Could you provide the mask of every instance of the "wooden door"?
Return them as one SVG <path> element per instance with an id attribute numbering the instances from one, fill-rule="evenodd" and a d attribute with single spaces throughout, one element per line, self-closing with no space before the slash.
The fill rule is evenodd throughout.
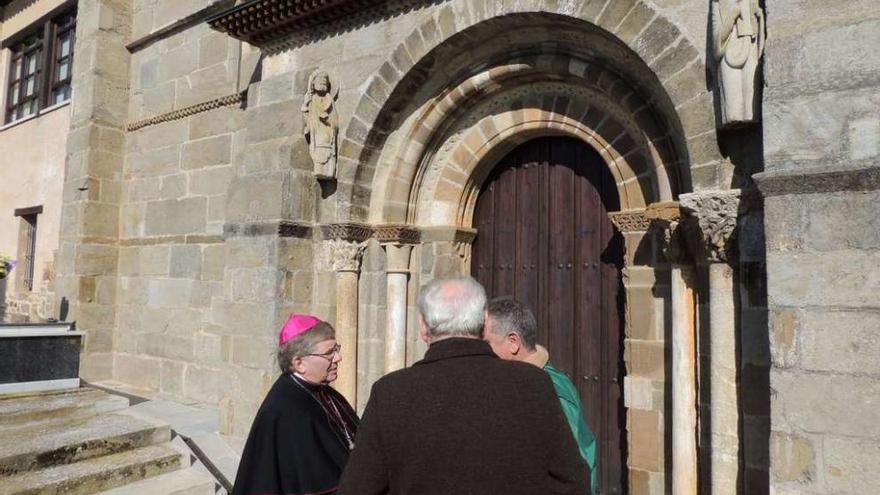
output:
<path id="1" fill-rule="evenodd" d="M 539 343 L 548 348 L 552 363 L 570 377 L 580 392 L 587 421 L 597 438 L 600 469 L 600 494 L 625 493 L 625 419 L 622 398 L 622 324 L 623 292 L 620 272 L 623 256 L 622 236 L 613 229 L 606 212 L 619 210 L 615 182 L 598 153 L 580 141 L 568 138 L 539 138 L 521 145 L 500 161 L 483 186 L 476 205 L 473 225 L 478 231 L 473 250 L 472 275 L 486 287 L 489 297 L 512 296 L 526 304 L 535 313 L 539 327 Z"/>

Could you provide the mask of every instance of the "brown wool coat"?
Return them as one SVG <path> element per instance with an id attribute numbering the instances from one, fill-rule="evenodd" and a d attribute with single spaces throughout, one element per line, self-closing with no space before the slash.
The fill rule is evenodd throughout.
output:
<path id="1" fill-rule="evenodd" d="M 547 373 L 530 364 L 504 361 L 496 356 L 485 342 L 475 339 L 453 338 L 433 343 L 423 359 L 410 368 L 392 373 L 376 382 L 362 419 L 352 454 L 342 476 L 338 495 L 502 495 L 587 494 L 589 489 L 588 470 L 579 454 Z"/>

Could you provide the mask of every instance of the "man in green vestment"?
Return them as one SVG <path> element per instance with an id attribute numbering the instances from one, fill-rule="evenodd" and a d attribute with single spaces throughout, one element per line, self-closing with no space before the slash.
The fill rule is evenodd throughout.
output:
<path id="1" fill-rule="evenodd" d="M 598 479 L 595 438 L 584 419 L 582 406 L 577 389 L 565 374 L 550 364 L 548 351 L 537 343 L 537 322 L 532 312 L 520 302 L 510 298 L 496 298 L 488 303 L 486 311 L 487 315 L 485 324 L 484 337 L 498 356 L 506 360 L 521 361 L 543 368 L 550 377 L 563 410 L 576 441 L 581 455 L 590 467 L 591 493 L 598 493 Z"/>

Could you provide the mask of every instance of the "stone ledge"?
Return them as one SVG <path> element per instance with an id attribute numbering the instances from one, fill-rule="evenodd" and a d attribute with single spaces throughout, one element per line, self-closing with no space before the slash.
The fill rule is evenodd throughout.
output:
<path id="1" fill-rule="evenodd" d="M 823 169 L 790 170 L 761 172 L 752 176 L 764 197 L 793 194 L 808 194 L 832 192 L 861 191 L 880 190 L 880 164 L 871 166 L 829 170 Z"/>
<path id="2" fill-rule="evenodd" d="M 192 234 L 188 235 L 164 236 L 122 239 L 118 243 L 121 247 L 141 246 L 167 244 L 213 244 L 222 243 L 224 239 L 221 235 L 211 235 Z"/>

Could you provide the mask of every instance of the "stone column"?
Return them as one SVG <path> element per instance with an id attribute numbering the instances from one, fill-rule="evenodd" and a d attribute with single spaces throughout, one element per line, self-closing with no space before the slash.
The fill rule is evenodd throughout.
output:
<path id="1" fill-rule="evenodd" d="M 412 246 L 401 244 L 384 244 L 387 256 L 387 298 L 384 370 L 386 374 L 393 371 L 404 368 L 406 364 L 407 287 L 410 254 Z"/>
<path id="2" fill-rule="evenodd" d="M 384 340 L 385 351 L 384 360 L 384 372 L 388 373 L 406 367 L 406 341 L 407 319 L 408 287 L 410 256 L 413 244 L 417 243 L 420 237 L 418 230 L 402 225 L 384 225 L 376 227 L 375 236 L 381 243 L 386 252 L 387 293 L 386 304 L 386 330 Z"/>
<path id="3" fill-rule="evenodd" d="M 739 478 L 740 425 L 737 374 L 737 349 L 735 292 L 733 270 L 730 262 L 734 259 L 735 246 L 734 237 L 740 200 L 740 190 L 729 190 L 686 194 L 679 197 L 683 210 L 695 220 L 695 248 L 698 258 L 708 264 L 709 278 L 710 391 L 711 451 L 711 492 L 718 494 L 737 493 Z"/>
<path id="4" fill-rule="evenodd" d="M 357 375 L 358 319 L 358 288 L 360 261 L 371 231 L 365 227 L 358 227 L 334 225 L 324 227 L 325 238 L 321 255 L 325 268 L 336 272 L 336 320 L 335 325 L 337 341 L 342 347 L 340 363 L 335 388 L 352 404 L 356 404 Z"/>
<path id="5" fill-rule="evenodd" d="M 680 219 L 680 209 L 677 202 L 651 204 L 645 214 L 660 231 L 663 236 L 662 248 L 664 256 L 671 263 L 670 280 L 672 328 L 671 343 L 672 352 L 671 361 L 672 425 L 672 495 L 695 495 L 697 491 L 698 470 L 697 457 L 697 365 L 696 330 L 696 307 L 694 295 L 694 275 L 690 259 L 685 250 Z"/>

